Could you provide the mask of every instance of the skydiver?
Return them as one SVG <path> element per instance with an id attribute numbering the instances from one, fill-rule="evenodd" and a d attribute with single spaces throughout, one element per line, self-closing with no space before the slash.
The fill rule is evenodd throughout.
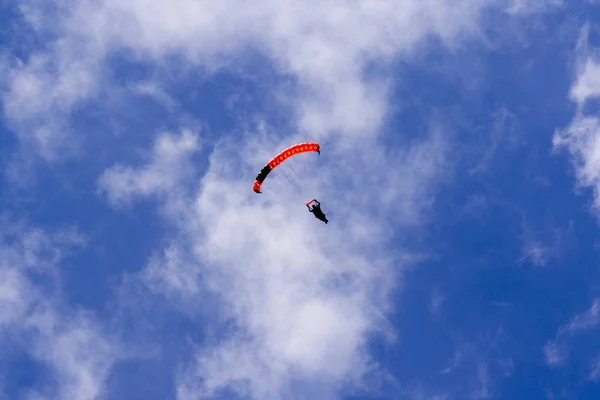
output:
<path id="1" fill-rule="evenodd" d="M 328 220 L 323 212 L 320 207 L 320 202 L 319 202 L 315 199 L 314 199 L 307 203 L 306 202 L 307 209 L 308 207 L 309 212 L 313 213 L 316 218 L 326 223 L 327 225 L 328 221 Z M 310 204 L 314 202 L 315 204 L 311 207 L 310 208 Z"/>

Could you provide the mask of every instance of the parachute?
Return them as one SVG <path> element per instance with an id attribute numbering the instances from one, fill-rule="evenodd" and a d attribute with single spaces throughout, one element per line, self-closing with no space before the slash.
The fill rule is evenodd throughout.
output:
<path id="1" fill-rule="evenodd" d="M 256 177 L 253 186 L 254 192 L 261 193 L 261 187 L 263 182 L 270 172 L 290 157 L 299 154 L 309 152 L 316 152 L 320 154 L 320 147 L 319 143 L 310 142 L 306 143 L 302 143 L 294 145 L 284 150 L 271 159 L 262 169 Z"/>

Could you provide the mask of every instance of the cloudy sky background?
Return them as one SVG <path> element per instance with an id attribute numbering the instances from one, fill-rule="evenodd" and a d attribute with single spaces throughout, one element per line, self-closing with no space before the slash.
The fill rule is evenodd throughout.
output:
<path id="1" fill-rule="evenodd" d="M 600 4 L 594 1 L 529 0 L 243 1 L 62 0 L 51 2 L 0 0 L 0 168 L 0 391 L 2 399 L 275 399 L 597 399 L 600 395 L 600 276 L 598 269 L 600 206 Z M 298 155 L 268 176 L 260 196 L 252 192 L 252 181 L 264 164 L 281 149 L 304 141 L 319 141 L 323 153 Z M 303 202 L 318 197 L 331 223 L 324 225 L 307 212 Z"/>

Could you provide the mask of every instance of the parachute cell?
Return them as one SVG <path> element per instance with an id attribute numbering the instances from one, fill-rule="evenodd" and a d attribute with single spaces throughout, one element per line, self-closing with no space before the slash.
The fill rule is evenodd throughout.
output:
<path id="1" fill-rule="evenodd" d="M 307 143 L 302 143 L 294 145 L 282 151 L 274 157 L 264 166 L 256 177 L 253 187 L 254 192 L 261 193 L 261 187 L 263 182 L 270 172 L 282 163 L 289 158 L 298 154 L 309 152 L 316 152 L 320 154 L 320 147 L 319 143 L 309 142 Z"/>

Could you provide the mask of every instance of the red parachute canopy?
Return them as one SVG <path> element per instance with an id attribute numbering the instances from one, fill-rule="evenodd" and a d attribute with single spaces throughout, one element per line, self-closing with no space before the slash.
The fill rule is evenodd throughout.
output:
<path id="1" fill-rule="evenodd" d="M 253 186 L 254 192 L 261 193 L 261 187 L 264 180 L 271 171 L 290 157 L 299 154 L 309 152 L 316 152 L 320 154 L 320 145 L 317 143 L 310 142 L 308 143 L 302 143 L 294 145 L 284 150 L 271 159 L 262 169 L 257 176 Z"/>

